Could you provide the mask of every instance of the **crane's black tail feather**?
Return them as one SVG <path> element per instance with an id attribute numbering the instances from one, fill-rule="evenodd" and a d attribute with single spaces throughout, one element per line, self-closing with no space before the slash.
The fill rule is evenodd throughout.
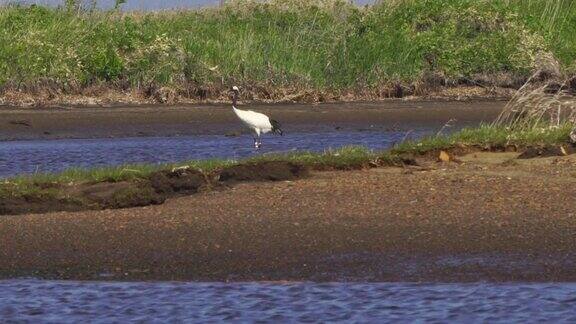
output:
<path id="1" fill-rule="evenodd" d="M 280 123 L 278 121 L 271 119 L 270 118 L 270 122 L 272 126 L 272 132 L 278 134 L 282 136 L 283 135 L 283 131 L 282 131 Z"/>

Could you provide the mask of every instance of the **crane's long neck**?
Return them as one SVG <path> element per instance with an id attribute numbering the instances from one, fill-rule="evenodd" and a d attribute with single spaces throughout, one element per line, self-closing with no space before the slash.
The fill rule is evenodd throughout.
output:
<path id="1" fill-rule="evenodd" d="M 235 91 L 233 95 L 233 109 L 237 109 L 237 108 L 238 92 Z"/>

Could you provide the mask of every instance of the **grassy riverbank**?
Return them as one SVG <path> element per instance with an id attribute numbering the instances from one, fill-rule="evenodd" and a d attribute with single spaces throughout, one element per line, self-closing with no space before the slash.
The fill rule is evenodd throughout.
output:
<path id="1" fill-rule="evenodd" d="M 566 155 L 574 152 L 574 146 L 568 143 L 572 125 L 567 123 L 557 127 L 516 130 L 486 125 L 475 129 L 465 129 L 451 135 L 437 135 L 420 140 L 403 142 L 386 151 L 377 152 L 361 147 L 346 147 L 321 153 L 299 152 L 291 154 L 263 155 L 241 161 L 225 160 L 193 161 L 185 163 L 164 165 L 132 165 L 88 170 L 84 169 L 73 169 L 57 174 L 43 174 L 15 177 L 0 182 L 0 214 L 13 214 L 48 211 L 123 208 L 159 204 L 171 197 L 194 194 L 200 191 L 213 190 L 240 182 L 292 180 L 307 176 L 309 171 L 352 170 L 389 166 L 418 165 L 420 160 L 437 161 L 440 151 L 446 151 L 450 161 L 462 154 L 479 151 L 518 151 L 533 150 L 532 154 Z"/>
<path id="2" fill-rule="evenodd" d="M 263 4 L 250 1 L 232 1 L 222 8 L 193 11 L 175 11 L 148 13 L 80 12 L 42 7 L 7 6 L 0 9 L 0 97 L 5 103 L 58 101 L 60 97 L 79 95 L 116 101 L 129 100 L 149 100 L 165 102 L 224 98 L 227 87 L 234 83 L 243 86 L 245 99 L 311 101 L 376 98 L 425 94 L 437 87 L 461 85 L 478 85 L 482 87 L 517 87 L 538 68 L 569 73 L 576 68 L 576 37 L 571 27 L 576 24 L 576 5 L 569 1 L 498 0 L 494 1 L 386 1 L 379 5 L 361 8 L 338 1 L 301 1 L 291 0 Z"/>
<path id="3" fill-rule="evenodd" d="M 378 152 L 359 146 L 351 146 L 327 150 L 321 153 L 311 152 L 296 152 L 288 154 L 268 154 L 242 160 L 224 160 L 220 159 L 192 161 L 180 163 L 151 165 L 145 164 L 127 165 L 107 168 L 85 169 L 74 168 L 57 174 L 41 174 L 20 176 L 8 179 L 5 183 L 21 184 L 40 183 L 114 182 L 146 178 L 152 173 L 162 170 L 186 167 L 199 170 L 208 174 L 224 168 L 237 165 L 275 161 L 298 163 L 317 170 L 343 170 L 367 167 L 371 164 L 382 165 L 401 165 L 403 157 L 414 154 L 424 154 L 441 150 L 449 150 L 460 147 L 472 147 L 489 150 L 490 148 L 501 149 L 514 146 L 520 150 L 527 147 L 536 147 L 567 144 L 569 140 L 569 135 L 572 129 L 572 124 L 567 123 L 557 127 L 540 128 L 512 131 L 504 127 L 497 127 L 486 125 L 476 128 L 468 128 L 450 135 L 439 134 L 418 140 L 406 141 L 397 144 L 389 150 Z"/>
<path id="4" fill-rule="evenodd" d="M 381 152 L 373 151 L 361 146 L 350 146 L 326 151 L 322 153 L 308 152 L 298 152 L 287 154 L 268 154 L 242 160 L 200 160 L 181 163 L 149 165 L 145 164 L 127 165 L 109 168 L 81 169 L 75 168 L 56 174 L 40 174 L 29 176 L 22 176 L 9 179 L 4 182 L 21 184 L 30 183 L 67 183 L 90 182 L 115 182 L 148 177 L 151 173 L 163 170 L 185 167 L 196 169 L 206 173 L 235 165 L 274 161 L 281 161 L 297 163 L 316 169 L 332 169 L 337 170 L 356 169 L 368 166 L 378 160 L 382 163 L 390 165 L 401 164 L 401 156 L 409 154 L 423 154 L 440 150 L 449 150 L 457 147 L 502 148 L 509 146 L 515 146 L 519 148 L 567 144 L 573 126 L 567 123 L 558 127 L 532 129 L 528 130 L 511 131 L 503 127 L 494 127 L 487 125 L 476 128 L 465 129 L 450 135 L 444 135 L 440 134 L 417 140 L 399 143 L 389 150 Z"/>
<path id="5" fill-rule="evenodd" d="M 73 168 L 63 172 L 54 174 L 44 173 L 16 177 L 8 179 L 4 182 L 23 184 L 28 183 L 60 183 L 83 182 L 114 182 L 141 178 L 145 178 L 153 172 L 182 167 L 189 167 L 207 173 L 233 165 L 273 161 L 282 161 L 298 163 L 317 169 L 355 169 L 367 166 L 376 159 L 380 159 L 393 166 L 403 154 L 423 154 L 431 151 L 448 150 L 459 146 L 503 148 L 507 146 L 516 146 L 520 148 L 534 146 L 558 145 L 567 143 L 571 129 L 570 123 L 559 127 L 511 132 L 504 128 L 498 128 L 487 126 L 471 129 L 466 129 L 448 136 L 440 135 L 427 137 L 420 140 L 399 143 L 389 150 L 381 152 L 376 152 L 360 146 L 350 146 L 326 151 L 322 153 L 308 152 L 298 152 L 287 154 L 268 154 L 242 160 L 224 160 L 220 159 L 191 161 L 182 163 L 149 165 L 145 164 L 125 165 L 117 167 L 89 169 Z"/>

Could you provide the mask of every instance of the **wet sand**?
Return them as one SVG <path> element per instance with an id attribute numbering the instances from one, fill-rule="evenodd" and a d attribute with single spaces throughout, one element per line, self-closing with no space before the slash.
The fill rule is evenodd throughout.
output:
<path id="1" fill-rule="evenodd" d="M 576 281 L 576 156 L 515 160 L 517 153 L 477 153 L 460 158 L 463 163 L 444 163 L 425 161 L 418 167 L 315 173 L 311 178 L 290 182 L 240 184 L 224 191 L 203 193 L 167 201 L 164 205 L 131 209 L 0 217 L 0 277 L 7 278 L 26 276 L 68 279 L 123 280 L 219 280 L 418 281 Z"/>
<path id="2" fill-rule="evenodd" d="M 243 130 L 228 105 L 168 106 L 155 106 L 135 106 L 47 108 L 40 109 L 0 107 L 0 140 L 18 140 L 82 138 L 197 135 L 212 134 L 233 134 Z M 411 101 L 392 100 L 372 103 L 339 103 L 311 105 L 297 104 L 253 104 L 241 105 L 241 109 L 252 109 L 269 114 L 273 118 L 281 121 L 286 132 L 302 132 L 341 128 L 360 128 L 375 127 L 410 130 L 411 127 L 420 127 L 424 126 L 438 128 L 451 119 L 457 120 L 457 126 L 476 125 L 481 122 L 493 120 L 505 105 L 505 101 Z"/>

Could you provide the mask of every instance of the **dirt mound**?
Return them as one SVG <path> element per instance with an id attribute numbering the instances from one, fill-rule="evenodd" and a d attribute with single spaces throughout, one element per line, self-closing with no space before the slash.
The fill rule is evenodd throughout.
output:
<path id="1" fill-rule="evenodd" d="M 166 199 L 177 196 L 190 195 L 212 187 L 213 183 L 209 181 L 209 177 L 200 171 L 189 168 L 182 168 L 171 170 L 164 170 L 152 173 L 147 179 L 136 179 L 117 182 L 83 183 L 71 185 L 51 184 L 35 184 L 24 194 L 9 189 L 5 192 L 0 192 L 0 215 L 14 215 L 32 213 L 42 213 L 62 211 L 70 211 L 114 209 L 137 207 L 162 204 Z M 230 184 L 247 181 L 270 181 L 293 180 L 308 175 L 308 168 L 298 164 L 287 162 L 275 161 L 240 165 L 224 169 L 218 175 L 220 184 Z"/>
<path id="2" fill-rule="evenodd" d="M 248 181 L 282 181 L 299 179 L 308 175 L 309 173 L 309 169 L 302 165 L 290 162 L 280 161 L 269 161 L 271 162 L 252 163 L 234 166 L 225 169 L 220 172 L 219 177 L 219 182 L 230 183 Z"/>
<path id="3" fill-rule="evenodd" d="M 140 182 L 135 182 L 123 181 L 125 182 L 109 183 L 109 182 L 93 184 L 87 184 L 82 188 L 77 196 L 95 209 L 122 208 L 138 207 L 143 206 L 160 204 L 164 202 L 166 198 L 155 191 L 146 183 Z"/>
<path id="4" fill-rule="evenodd" d="M 0 199 L 0 215 L 17 215 L 31 213 L 44 213 L 54 211 L 81 211 L 87 209 L 81 201 L 74 199 L 60 199 L 54 196 L 48 195 L 23 195 L 25 196 L 13 197 L 9 197 Z"/>
<path id="5" fill-rule="evenodd" d="M 534 147 L 530 147 L 526 149 L 523 153 L 518 156 L 518 159 L 529 159 L 543 157 L 564 156 L 576 153 L 575 147 L 568 145 L 564 146 L 554 146 Z"/>
<path id="6" fill-rule="evenodd" d="M 62 211 L 75 211 L 109 209 L 127 208 L 161 204 L 166 200 L 167 195 L 158 194 L 147 181 L 134 181 L 91 183 L 85 183 L 72 186 L 48 186 L 44 184 L 39 184 L 25 194 L 19 195 L 7 195 L 0 198 L 0 215 L 14 215 L 30 213 L 42 213 Z"/>
<path id="7" fill-rule="evenodd" d="M 177 194 L 194 194 L 207 185 L 207 180 L 204 174 L 200 171 L 188 168 L 181 168 L 183 169 L 166 170 L 153 173 L 149 178 L 151 185 L 157 193 L 166 195 Z"/>

